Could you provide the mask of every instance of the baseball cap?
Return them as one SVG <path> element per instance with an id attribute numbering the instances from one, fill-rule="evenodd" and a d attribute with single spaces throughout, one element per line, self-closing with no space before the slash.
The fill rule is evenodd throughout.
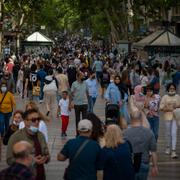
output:
<path id="1" fill-rule="evenodd" d="M 88 119 L 85 119 L 81 120 L 78 124 L 78 130 L 82 132 L 86 132 L 90 130 L 92 130 L 92 126 L 93 126 L 91 122 L 92 121 L 86 120 Z"/>

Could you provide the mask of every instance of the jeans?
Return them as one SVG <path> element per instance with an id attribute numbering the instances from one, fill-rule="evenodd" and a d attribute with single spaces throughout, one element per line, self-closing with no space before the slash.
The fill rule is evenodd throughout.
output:
<path id="1" fill-rule="evenodd" d="M 85 119 L 87 115 L 87 104 L 83 104 L 85 105 L 74 105 L 76 120 L 76 129 L 77 129 L 79 121 L 80 121 L 80 116 L 82 112 L 82 119 Z"/>
<path id="2" fill-rule="evenodd" d="M 148 175 L 150 167 L 150 165 L 145 163 L 141 163 L 140 168 L 138 173 L 136 173 L 135 178 L 135 180 L 147 180 L 148 179 Z"/>
<path id="3" fill-rule="evenodd" d="M 165 130 L 166 134 L 166 139 L 167 147 L 173 149 L 171 150 L 176 150 L 177 136 L 177 124 L 176 120 L 170 120 L 172 121 L 167 121 L 165 122 L 166 128 L 166 132 Z"/>
<path id="4" fill-rule="evenodd" d="M 4 135 L 7 131 L 9 127 L 9 122 L 12 115 L 12 112 L 8 113 L 4 113 L 0 112 L 0 132 L 1 136 L 5 136 Z"/>
<path id="5" fill-rule="evenodd" d="M 155 116 L 151 117 L 147 117 L 148 121 L 149 121 L 150 127 L 155 137 L 155 138 L 157 142 L 158 137 L 159 127 L 159 117 Z"/>
<path id="6" fill-rule="evenodd" d="M 96 97 L 89 96 L 88 99 L 88 110 L 86 111 L 91 112 L 93 112 L 93 108 L 95 104 L 96 100 Z"/>

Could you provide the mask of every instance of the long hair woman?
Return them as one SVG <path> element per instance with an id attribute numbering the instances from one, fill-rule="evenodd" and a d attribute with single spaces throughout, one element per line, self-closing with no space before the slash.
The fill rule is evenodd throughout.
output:
<path id="1" fill-rule="evenodd" d="M 100 159 L 100 165 L 102 170 L 103 168 L 103 180 L 134 180 L 135 177 L 133 164 L 132 162 L 131 149 L 129 143 L 124 140 L 123 137 L 121 129 L 116 125 L 109 125 L 105 134 L 105 146 L 102 150 L 101 156 Z"/>

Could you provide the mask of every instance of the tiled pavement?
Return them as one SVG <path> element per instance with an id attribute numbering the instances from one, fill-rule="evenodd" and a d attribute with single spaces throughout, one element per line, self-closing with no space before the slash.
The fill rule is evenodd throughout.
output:
<path id="1" fill-rule="evenodd" d="M 60 135 L 60 129 L 61 125 L 59 120 L 55 119 L 51 120 L 51 122 L 47 123 L 48 128 L 49 132 L 49 147 L 51 155 L 51 159 L 50 163 L 46 166 L 46 170 L 47 180 L 62 180 L 63 173 L 65 168 L 66 167 L 68 162 L 58 162 L 56 159 L 57 154 L 67 140 L 74 137 L 75 135 L 75 128 L 74 111 L 72 111 L 71 114 L 70 118 L 70 122 L 67 134 L 68 134 L 68 137 L 62 139 Z M 164 154 L 165 145 L 164 136 L 164 130 L 163 121 L 161 121 L 160 126 L 160 133 L 158 144 L 158 152 L 159 172 L 159 176 L 156 178 L 148 178 L 151 180 L 180 180 L 180 159 L 174 160 Z M 104 118 L 104 101 L 100 98 L 98 98 L 94 110 L 97 115 L 103 120 Z M 3 146 L 2 155 L 2 160 L 0 163 L 0 170 L 5 167 L 7 166 L 5 162 L 5 157 L 6 147 Z M 17 103 L 17 109 L 24 109 L 26 101 L 22 100 L 18 97 L 16 97 Z M 178 133 L 178 140 L 177 151 L 180 157 L 180 133 Z M 41 110 L 46 113 L 45 107 L 44 104 L 40 104 L 42 105 L 39 105 Z M 53 107 L 52 110 L 55 111 L 57 107 Z"/>

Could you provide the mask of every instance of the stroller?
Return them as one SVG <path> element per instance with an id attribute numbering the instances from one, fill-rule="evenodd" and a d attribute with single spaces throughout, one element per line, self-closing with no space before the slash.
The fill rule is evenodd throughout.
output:
<path id="1" fill-rule="evenodd" d="M 119 114 L 119 106 L 117 104 L 107 103 L 105 109 L 105 125 L 116 124 L 118 124 L 120 112 Z"/>

